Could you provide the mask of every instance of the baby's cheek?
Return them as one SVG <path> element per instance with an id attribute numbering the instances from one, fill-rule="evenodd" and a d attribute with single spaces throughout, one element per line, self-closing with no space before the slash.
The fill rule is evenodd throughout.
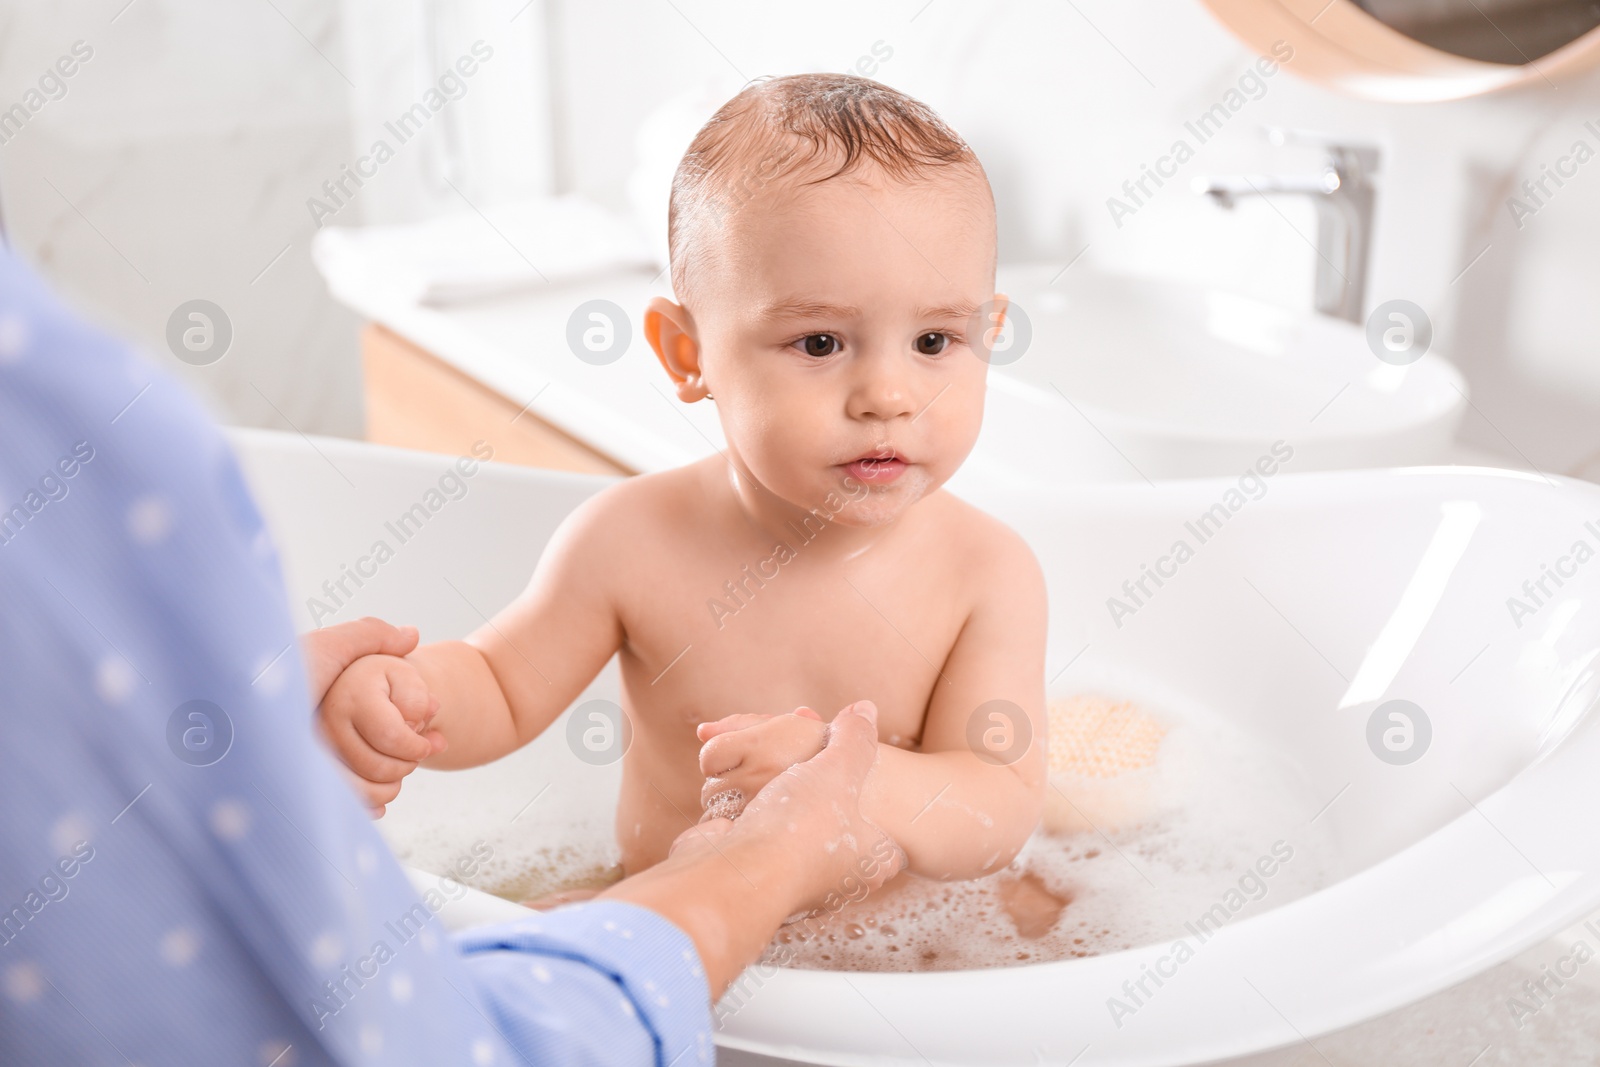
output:
<path id="1" fill-rule="evenodd" d="M 939 442 L 932 466 L 940 479 L 948 478 L 964 461 L 976 442 L 982 426 L 985 387 L 981 376 L 975 381 L 968 381 L 963 376 L 929 411 L 931 425 L 926 428 L 929 440 Z M 982 367 L 981 361 L 969 355 L 970 363 Z"/>
<path id="2" fill-rule="evenodd" d="M 808 479 L 823 462 L 819 457 L 828 443 L 821 440 L 814 411 L 787 412 L 782 404 L 764 397 L 741 405 L 741 418 L 728 420 L 724 427 L 754 478 L 766 488 L 791 503 L 808 508 L 820 506 L 821 500 L 808 499 L 819 494 Z"/>

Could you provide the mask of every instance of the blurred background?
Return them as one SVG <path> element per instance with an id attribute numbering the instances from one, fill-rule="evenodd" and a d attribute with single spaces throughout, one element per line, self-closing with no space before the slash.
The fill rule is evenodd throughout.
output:
<path id="1" fill-rule="evenodd" d="M 753 77 L 822 70 L 860 73 L 927 102 L 975 147 L 997 200 L 1002 285 L 1031 316 L 1034 356 L 996 358 L 983 440 L 961 476 L 1038 483 L 1233 474 L 1281 438 L 1295 443 L 1295 468 L 1480 462 L 1600 480 L 1600 67 L 1532 64 L 1600 26 L 1600 4 L 1584 0 L 954 0 L 812 0 L 806 5 L 690 0 L 0 0 L 0 217 L 7 241 L 79 307 L 188 382 L 222 423 L 302 434 L 340 436 L 460 454 L 583 471 L 627 474 L 691 461 L 721 443 L 714 407 L 677 405 L 638 332 L 647 296 L 665 293 L 665 198 L 673 168 L 701 122 Z M 1497 1046 L 1490 1063 L 1591 1063 L 1600 1010 L 1592 985 L 1529 1030 L 1504 1003 L 1575 941 L 1572 933 L 1437 996 L 1330 1040 L 1344 1062 L 1467 1063 L 1472 1048 Z M 1365 38 L 1412 77 L 1389 77 L 1365 60 L 1336 77 L 1337 41 L 1320 52 L 1306 42 L 1322 31 Z M 1432 336 L 1401 359 L 1378 342 L 1400 305 Z M 1373 17 L 1446 54 L 1496 65 L 1466 69 L 1374 33 Z M 1315 1046 L 1248 1061 L 1262 1067 L 1325 1061 Z M 1296 46 L 1280 51 L 1274 3 L 1297 18 Z M 1327 307 L 1329 280 L 1351 306 Z"/>
<path id="2" fill-rule="evenodd" d="M 1190 179 L 1206 173 L 1315 173 L 1322 156 L 1313 144 L 1271 145 L 1261 128 L 1288 127 L 1378 146 L 1383 154 L 1366 304 L 1403 297 L 1428 311 L 1436 349 L 1465 374 L 1473 396 L 1459 435 L 1475 447 L 1554 472 L 1600 474 L 1600 360 L 1594 358 L 1600 287 L 1600 164 L 1578 168 L 1529 215 L 1508 202 L 1581 139 L 1600 146 L 1600 73 L 1458 102 L 1394 103 L 1353 99 L 1280 71 L 1138 210 L 1115 217 L 1106 203 L 1168 150 L 1185 126 L 1235 86 L 1256 55 L 1196 0 L 957 3 L 817 0 L 802 7 L 699 0 L 647 3 L 612 0 L 75 0 L 49 4 L 0 2 L 0 109 L 24 101 L 61 57 L 90 52 L 38 108 L 0 124 L 0 206 L 9 240 L 74 300 L 184 374 L 225 422 L 355 437 L 365 432 L 359 312 L 331 295 L 311 256 L 317 229 L 479 215 L 485 224 L 528 198 L 574 194 L 652 248 L 665 211 L 648 178 L 669 171 L 700 117 L 754 76 L 812 70 L 855 70 L 926 100 L 976 147 L 999 203 L 1000 257 L 1187 280 L 1299 310 L 1310 306 L 1316 260 L 1314 210 L 1304 198 L 1243 200 L 1226 212 L 1190 191 Z M 493 50 L 446 105 L 346 195 L 325 190 L 360 162 L 391 124 L 480 40 Z M 224 307 L 234 334 L 225 359 L 195 367 L 169 357 L 165 336 L 175 308 L 197 298 Z"/>

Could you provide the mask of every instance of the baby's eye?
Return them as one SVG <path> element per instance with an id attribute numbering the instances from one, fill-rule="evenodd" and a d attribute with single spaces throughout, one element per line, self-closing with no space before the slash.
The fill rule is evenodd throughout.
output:
<path id="1" fill-rule="evenodd" d="M 937 332 L 931 332 L 918 336 L 915 347 L 919 354 L 930 356 L 938 355 L 943 351 L 949 342 L 949 335 Z"/>
<path id="2" fill-rule="evenodd" d="M 830 334 L 811 334 L 801 339 L 797 343 L 801 345 L 806 355 L 818 358 L 824 358 L 833 354 L 839 350 L 839 344 L 836 337 Z"/>

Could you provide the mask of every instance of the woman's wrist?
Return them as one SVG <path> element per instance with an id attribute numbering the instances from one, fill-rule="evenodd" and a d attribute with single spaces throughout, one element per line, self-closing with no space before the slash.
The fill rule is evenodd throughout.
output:
<path id="1" fill-rule="evenodd" d="M 681 928 L 695 944 L 714 1000 L 748 964 L 758 958 L 780 923 L 809 900 L 808 889 L 793 858 L 761 841 L 734 840 L 734 831 L 724 831 L 714 841 L 709 834 L 700 843 L 691 840 L 661 863 L 603 892 L 600 897 L 627 901 L 651 909 Z"/>
<path id="2" fill-rule="evenodd" d="M 695 942 L 713 997 L 718 997 L 743 968 L 757 959 L 781 923 L 791 914 L 818 905 L 833 911 L 840 900 L 861 899 L 905 867 L 905 854 L 883 830 L 861 814 L 862 788 L 878 756 L 876 707 L 862 700 L 841 711 L 833 720 L 824 751 L 773 779 L 744 808 L 736 824 L 719 818 L 692 828 L 680 836 L 665 861 L 607 890 L 602 896 L 646 906 L 676 924 Z"/>

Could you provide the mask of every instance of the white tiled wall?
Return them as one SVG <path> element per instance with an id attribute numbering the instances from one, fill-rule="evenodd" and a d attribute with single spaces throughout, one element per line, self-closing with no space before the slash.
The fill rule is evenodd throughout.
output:
<path id="1" fill-rule="evenodd" d="M 309 259 L 313 198 L 340 210 L 320 221 L 339 224 L 419 218 L 463 207 L 447 178 L 475 203 L 549 188 L 547 96 L 533 57 L 543 26 L 542 2 L 514 8 L 494 0 L 424 3 L 359 0 L 277 0 L 243 3 L 208 0 L 100 0 L 43 5 L 26 0 L 0 0 L 0 111 L 19 101 L 76 41 L 92 53 L 51 101 L 0 145 L 0 204 L 11 241 L 73 300 L 186 378 L 219 417 L 234 423 L 359 436 L 362 424 L 356 317 L 332 301 Z M 384 135 L 383 128 L 484 35 L 495 53 L 462 83 L 465 89 L 363 187 L 336 205 L 323 190 Z M 178 305 L 197 297 L 219 304 L 233 323 L 234 343 L 220 362 L 198 368 L 179 362 L 165 346 L 166 321 Z M 424 25 L 432 35 L 434 61 L 423 58 Z"/>
<path id="2" fill-rule="evenodd" d="M 274 4 L 223 4 L 194 0 L 114 0 L 46 5 L 7 0 L 0 11 L 0 108 L 19 100 L 45 69 L 80 40 L 94 52 L 68 82 L 66 95 L 45 107 L 0 148 L 0 199 L 11 240 L 71 298 L 115 329 L 140 339 L 151 352 L 189 380 L 218 414 L 231 420 L 286 429 L 356 432 L 360 426 L 358 367 L 353 356 L 356 320 L 330 302 L 308 263 L 306 196 L 348 154 L 348 87 L 337 67 L 342 54 L 336 10 L 319 0 L 274 0 Z M 223 307 L 234 327 L 232 348 L 209 368 L 181 365 L 164 346 L 166 320 L 180 302 L 206 298 Z"/>

